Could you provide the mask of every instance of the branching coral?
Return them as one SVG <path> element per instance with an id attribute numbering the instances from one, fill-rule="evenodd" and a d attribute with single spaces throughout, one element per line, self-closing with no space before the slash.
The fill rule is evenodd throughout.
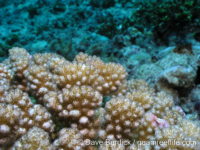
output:
<path id="1" fill-rule="evenodd" d="M 30 54 L 25 50 L 27 49 L 16 47 L 12 47 L 14 48 L 9 49 L 9 56 L 19 55 L 23 55 L 29 57 L 30 57 Z"/>
<path id="2" fill-rule="evenodd" d="M 145 92 L 141 91 L 143 90 L 137 91 L 135 91 L 135 90 L 131 92 L 126 94 L 126 97 L 132 101 L 136 101 L 137 102 L 146 110 L 150 109 L 153 105 L 154 101 L 154 96 L 150 95 L 152 94 L 147 91 Z"/>
<path id="3" fill-rule="evenodd" d="M 82 136 L 78 130 L 79 129 L 63 128 L 59 133 L 59 138 L 55 140 L 53 144 L 56 148 L 56 149 L 69 150 L 73 150 L 84 149 L 85 147 L 85 145 L 82 139 Z"/>
<path id="4" fill-rule="evenodd" d="M 62 56 L 52 53 L 46 53 L 40 54 L 42 53 L 37 53 L 33 55 L 33 61 L 36 65 L 45 66 L 43 67 L 48 67 L 49 60 L 50 61 L 53 59 L 59 59 L 60 61 L 64 61 L 65 60 Z"/>
<path id="5" fill-rule="evenodd" d="M 151 112 L 157 116 L 158 117 L 159 117 L 163 114 L 166 113 L 164 112 L 170 109 L 174 106 L 173 98 L 169 95 L 168 95 L 164 92 L 160 92 L 158 93 L 157 94 L 155 100 L 154 106 L 152 107 Z"/>
<path id="6" fill-rule="evenodd" d="M 42 129 L 47 132 L 52 133 L 54 129 L 54 125 L 52 120 L 51 119 L 51 114 L 42 106 L 37 104 L 35 105 L 31 108 L 28 111 L 30 119 L 33 120 L 34 125 L 41 128 Z"/>
<path id="7" fill-rule="evenodd" d="M 6 93 L 7 93 L 10 88 L 10 83 L 7 79 L 0 76 L 0 103 L 3 103 L 5 98 Z"/>
<path id="8" fill-rule="evenodd" d="M 3 103 L 4 101 L 4 97 L 9 90 L 11 85 L 12 77 L 13 79 L 12 70 L 8 68 L 10 67 L 6 67 L 8 66 L 2 63 L 0 63 L 0 103 Z"/>
<path id="9" fill-rule="evenodd" d="M 13 146 L 13 149 L 34 149 L 38 148 L 43 149 L 61 149 L 65 150 L 76 149 L 116 149 L 135 150 L 140 148 L 145 149 L 167 149 L 171 148 L 184 149 L 194 149 L 198 147 L 200 139 L 200 130 L 197 124 L 184 118 L 185 114 L 179 106 L 174 106 L 174 101 L 172 97 L 164 92 L 157 92 L 152 88 L 143 80 L 126 80 L 127 73 L 122 65 L 113 63 L 104 63 L 100 58 L 81 53 L 77 55 L 74 61 L 70 62 L 61 56 L 50 53 L 29 55 L 24 48 L 12 48 L 10 52 L 9 58 L 0 65 L 0 148 L 4 149 L 8 149 Z M 145 141 L 156 140 L 160 141 L 172 138 L 179 140 L 193 140 L 197 141 L 197 145 L 192 147 L 192 145 L 184 147 L 178 146 L 167 146 L 160 144 L 155 146 L 151 145 L 141 145 L 137 142 L 141 140 Z M 126 140 L 131 143 L 125 146 L 117 143 L 113 145 L 109 145 L 106 141 L 118 142 L 121 140 Z M 88 141 L 95 141 L 102 140 L 101 145 L 87 145 Z M 105 105 L 105 109 L 102 104 L 103 96 L 112 97 Z M 33 104 L 28 94 L 34 97 L 39 104 Z M 26 81 L 25 88 L 19 88 L 24 78 Z M 50 144 L 49 135 L 53 144 Z"/>
<path id="10" fill-rule="evenodd" d="M 130 93 L 134 91 L 141 92 L 141 93 L 144 92 L 148 92 L 151 96 L 155 96 L 155 90 L 148 85 L 148 83 L 141 79 L 131 79 L 127 81 L 122 84 L 115 93 L 113 93 L 112 97 L 119 96 L 125 95 L 124 96 L 128 93 Z"/>
<path id="11" fill-rule="evenodd" d="M 60 65 L 55 69 L 55 73 L 53 77 L 53 78 L 59 89 L 66 88 L 68 89 L 74 86 L 88 85 L 94 88 L 95 87 L 102 84 L 104 82 L 102 77 L 100 76 L 99 76 L 98 72 L 93 65 L 86 65 L 82 63 L 69 63 L 71 64 L 66 64 Z"/>
<path id="12" fill-rule="evenodd" d="M 11 81 L 12 77 L 12 73 L 10 69 L 5 65 L 1 63 L 0 64 L 0 76 L 3 78 L 5 78 L 9 81 Z"/>
<path id="13" fill-rule="evenodd" d="M 25 71 L 25 77 L 27 78 L 30 89 L 32 92 L 33 96 L 37 98 L 38 102 L 42 104 L 43 102 L 43 97 L 48 91 L 52 91 L 56 89 L 56 87 L 52 82 L 52 75 L 46 68 L 42 66 L 32 65 L 32 67 L 31 65 L 26 73 Z"/>
<path id="14" fill-rule="evenodd" d="M 85 139 L 89 138 L 90 139 L 95 138 L 96 134 L 94 123 L 95 110 L 101 106 L 102 100 L 102 96 L 99 92 L 94 90 L 92 87 L 88 86 L 84 86 L 78 87 L 79 86 L 74 86 L 71 90 L 65 89 L 63 89 L 63 92 L 59 94 L 52 92 L 47 93 L 44 97 L 45 106 L 52 112 L 57 115 L 63 123 L 65 126 L 77 128 L 79 129 L 81 134 L 83 135 Z M 63 122 L 61 119 L 67 119 L 67 122 Z"/>
<path id="15" fill-rule="evenodd" d="M 18 129 L 15 134 L 16 134 L 17 137 L 20 137 L 26 133 L 27 133 L 28 130 L 34 126 L 40 127 L 41 128 L 47 132 L 51 133 L 54 129 L 54 125 L 51 119 L 51 116 L 45 108 L 38 104 L 34 105 L 33 104 L 30 99 L 27 93 L 25 93 L 22 91 L 18 89 L 14 89 L 16 90 L 10 90 L 6 95 L 4 99 L 4 103 L 8 105 L 11 105 L 15 108 L 19 108 L 20 117 L 19 122 Z"/>
<path id="16" fill-rule="evenodd" d="M 162 129 L 166 127 L 169 127 L 170 126 L 168 122 L 166 120 L 158 118 L 153 114 L 150 112 L 148 112 L 144 114 L 144 121 L 142 125 L 138 127 L 135 133 L 136 137 L 135 138 L 139 140 L 145 141 L 148 140 L 152 140 L 154 138 L 154 134 L 157 129 Z"/>
<path id="17" fill-rule="evenodd" d="M 87 55 L 87 54 L 80 53 L 75 57 L 75 61 L 77 62 L 81 62 L 84 63 L 88 65 L 89 64 L 93 65 L 98 71 L 98 75 L 102 76 L 104 80 L 104 81 L 103 85 L 98 86 L 94 89 L 97 89 L 100 93 L 108 95 L 108 94 L 112 94 L 113 92 L 117 91 L 118 87 L 122 85 L 122 83 L 126 81 L 127 73 L 122 65 L 113 63 L 105 63 L 99 58 L 94 56 L 92 57 Z"/>
<path id="18" fill-rule="evenodd" d="M 27 132 L 27 129 L 30 129 L 28 128 L 33 127 L 34 123 L 33 120 L 31 120 L 29 116 L 28 111 L 32 106 L 33 108 L 33 104 L 30 99 L 27 93 L 23 93 L 21 90 L 17 89 L 15 90 L 11 90 L 6 94 L 4 103 L 14 105 L 12 106 L 17 107 L 21 109 L 20 114 L 21 115 L 20 122 L 20 126 L 18 130 L 18 135 L 19 137 Z"/>
<path id="19" fill-rule="evenodd" d="M 27 134 L 23 136 L 17 141 L 16 142 L 13 147 L 13 150 L 17 149 L 18 150 L 31 150 L 29 149 L 33 150 L 37 149 L 48 150 L 55 150 L 54 146 L 50 144 L 50 140 L 49 136 L 46 132 L 41 129 L 37 127 L 33 127 L 33 128 L 29 130 Z"/>
<path id="20" fill-rule="evenodd" d="M 12 70 L 13 76 L 12 84 L 13 88 L 18 88 L 22 90 L 27 92 L 29 91 L 29 87 L 27 85 L 27 81 L 24 75 L 25 71 L 27 71 L 27 70 L 29 66 L 29 62 L 31 58 L 31 56 L 26 50 L 22 48 L 15 47 L 11 49 L 9 49 L 9 60 L 8 60 L 10 64 L 9 67 Z"/>
<path id="21" fill-rule="evenodd" d="M 100 130 L 99 133 L 100 138 L 105 139 L 107 138 L 113 140 L 125 139 L 129 139 L 132 140 L 133 134 L 132 130 L 137 128 L 138 126 L 142 124 L 142 115 L 144 114 L 144 110 L 137 102 L 133 101 L 132 102 L 128 99 L 123 97 L 115 97 L 117 98 L 113 98 L 108 102 L 106 104 L 105 111 L 105 115 L 103 119 L 103 125 L 105 128 L 105 130 Z"/>
<path id="22" fill-rule="evenodd" d="M 161 129 L 163 130 L 157 130 L 155 133 L 156 140 L 161 141 L 166 141 L 163 143 L 164 142 L 159 142 L 159 144 L 154 146 L 154 149 L 177 149 L 190 150 L 199 149 L 200 144 L 194 136 L 188 135 L 188 134 L 183 132 L 181 127 L 179 126 L 170 126 L 172 127 Z M 192 133 L 195 134 L 195 132 Z"/>
<path id="23" fill-rule="evenodd" d="M 11 105 L 0 104 L 0 148 L 6 148 L 6 147 L 11 145 L 17 139 L 17 135 L 16 133 L 18 129 L 19 125 L 20 117 L 21 110 L 19 108 L 15 108 L 14 106 L 10 104 Z"/>

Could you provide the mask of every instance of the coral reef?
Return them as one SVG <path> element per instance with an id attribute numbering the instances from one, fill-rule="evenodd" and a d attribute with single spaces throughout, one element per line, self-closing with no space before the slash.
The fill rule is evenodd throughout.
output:
<path id="1" fill-rule="evenodd" d="M 173 50 L 173 52 L 181 54 L 193 54 L 192 47 L 192 45 L 190 44 L 186 44 L 188 45 L 178 46 Z"/>
<path id="2" fill-rule="evenodd" d="M 186 89 L 188 90 L 188 93 L 185 93 L 184 94 L 187 95 L 189 92 L 194 83 L 194 79 L 196 78 L 196 71 L 191 67 L 185 68 L 181 66 L 176 66 L 174 67 L 173 67 L 164 71 L 158 78 L 156 82 L 156 87 L 158 91 L 163 90 L 169 94 L 174 96 L 175 98 L 178 93 L 175 93 L 174 89 L 179 88 Z M 180 93 L 180 94 L 184 95 L 182 94 L 184 93 Z"/>
<path id="3" fill-rule="evenodd" d="M 199 149 L 199 140 L 200 131 L 198 123 L 187 119 L 185 114 L 181 107 L 175 105 L 174 98 L 163 91 L 157 91 L 146 82 L 140 79 L 135 79 L 127 80 L 127 73 L 125 69 L 122 65 L 114 63 L 107 63 L 103 61 L 98 57 L 88 55 L 80 52 L 71 63 L 61 56 L 56 54 L 50 53 L 37 54 L 31 55 L 21 48 L 11 48 L 9 58 L 0 65 L 0 128 L 0 149 L 4 150 L 9 149 L 47 149 L 51 150 L 58 149 L 68 150 L 83 149 L 87 150 L 106 149 L 123 149 L 127 150 L 146 149 L 171 149 L 175 148 L 180 149 Z M 140 142 L 148 142 L 153 140 L 162 141 L 171 139 L 172 137 L 176 140 L 195 141 L 196 145 L 192 144 L 185 146 L 156 144 L 158 145 L 146 144 L 141 144 Z M 186 88 L 191 85 L 193 80 L 189 77 L 184 79 Z M 173 77 L 169 75 L 168 81 L 176 85 L 177 82 L 172 71 Z M 24 88 L 20 88 L 22 80 L 26 80 Z M 105 97 L 110 98 L 103 106 Z M 31 101 L 31 97 L 34 97 L 36 104 Z M 193 95 L 194 99 L 198 96 Z M 18 55 L 20 59 L 16 59 Z"/>
<path id="4" fill-rule="evenodd" d="M 175 1 L 170 1 L 166 0 L 168 1 L 153 1 L 149 2 L 145 1 L 139 2 L 135 4 L 138 9 L 135 10 L 132 17 L 138 25 L 141 25 L 147 28 L 149 28 L 155 32 L 157 36 L 156 40 L 161 40 L 164 44 L 168 45 L 169 40 L 169 36 L 174 32 L 181 40 L 177 38 L 176 42 L 179 46 L 179 44 L 184 44 L 185 40 L 183 36 L 181 37 L 183 31 L 192 27 L 196 27 L 199 25 L 197 25 L 199 21 L 199 16 L 195 12 L 200 9 L 199 4 L 196 0 L 186 1 L 181 1 L 173 0 Z"/>
<path id="5" fill-rule="evenodd" d="M 200 109 L 200 27 L 200 18 L 199 12 L 200 4 L 197 0 L 184 0 L 180 1 L 174 0 L 154 0 L 150 1 L 140 0 L 30 0 L 0 0 L 0 107 L 0 150 L 28 149 L 32 150 L 41 149 L 57 149 L 61 150 L 76 149 L 90 150 L 105 149 L 141 150 L 176 149 L 199 149 L 200 135 L 199 129 Z M 183 146 L 177 145 L 165 145 L 160 142 L 172 139 L 189 141 L 197 144 Z M 156 145 L 151 141 L 157 141 Z"/>

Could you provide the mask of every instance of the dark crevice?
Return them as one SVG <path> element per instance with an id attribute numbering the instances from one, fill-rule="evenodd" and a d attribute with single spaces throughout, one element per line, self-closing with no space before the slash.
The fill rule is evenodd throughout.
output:
<path id="1" fill-rule="evenodd" d="M 195 81 L 195 85 L 196 85 L 200 84 L 200 67 L 198 67 L 197 74 Z"/>

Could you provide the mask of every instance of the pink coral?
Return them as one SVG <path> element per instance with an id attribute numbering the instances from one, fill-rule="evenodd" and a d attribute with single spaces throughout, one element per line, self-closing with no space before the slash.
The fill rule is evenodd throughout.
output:
<path id="1" fill-rule="evenodd" d="M 152 122 L 152 126 L 155 126 L 159 128 L 160 129 L 164 128 L 165 127 L 169 127 L 170 126 L 168 122 L 164 119 L 157 118 L 153 113 L 149 112 L 148 111 L 148 115 L 149 119 L 148 120 Z"/>

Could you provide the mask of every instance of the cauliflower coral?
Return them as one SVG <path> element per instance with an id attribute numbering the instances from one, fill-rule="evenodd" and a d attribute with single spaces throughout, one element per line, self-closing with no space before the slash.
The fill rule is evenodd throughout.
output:
<path id="1" fill-rule="evenodd" d="M 76 56 L 73 62 L 68 61 L 63 57 L 59 55 L 51 53 L 47 53 L 30 55 L 25 49 L 16 47 L 9 50 L 9 58 L 0 64 L 0 149 L 4 150 L 11 149 L 24 150 L 29 149 L 34 150 L 39 149 L 58 150 L 92 150 L 117 149 L 121 150 L 152 149 L 198 149 L 200 140 L 200 127 L 194 122 L 186 119 L 183 111 L 180 106 L 175 106 L 173 97 L 163 92 L 157 92 L 144 81 L 135 79 L 127 80 L 127 73 L 125 69 L 122 65 L 114 63 L 105 63 L 98 57 L 80 53 Z M 145 141 L 155 140 L 159 141 L 171 139 L 183 140 L 196 141 L 196 145 L 181 146 L 159 145 L 142 145 L 138 142 Z M 128 141 L 129 145 L 124 145 L 117 143 L 121 140 Z M 105 95 L 111 99 L 103 105 Z M 108 140 L 113 141 L 114 145 L 105 142 Z M 87 144 L 92 141 L 97 144 Z M 34 98 L 35 103 L 31 102 Z"/>

